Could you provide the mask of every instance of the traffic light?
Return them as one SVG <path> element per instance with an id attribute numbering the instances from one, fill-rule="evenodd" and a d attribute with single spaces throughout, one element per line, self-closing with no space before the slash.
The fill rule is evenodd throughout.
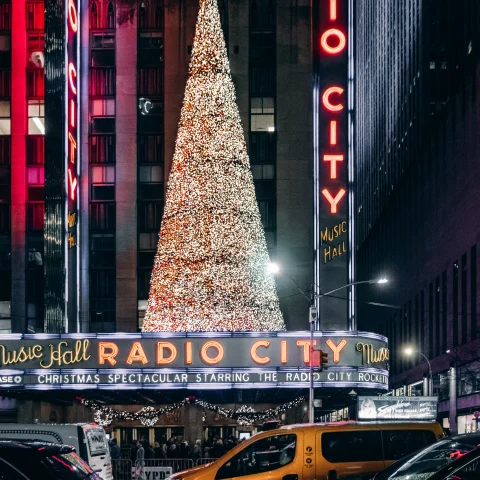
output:
<path id="1" fill-rule="evenodd" d="M 328 362 L 328 353 L 321 350 L 320 351 L 320 360 L 319 364 L 320 368 L 324 368 L 327 366 Z"/>

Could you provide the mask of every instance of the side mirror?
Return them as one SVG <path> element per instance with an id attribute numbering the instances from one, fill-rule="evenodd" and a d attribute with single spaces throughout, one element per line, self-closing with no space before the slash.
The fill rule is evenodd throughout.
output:
<path id="1" fill-rule="evenodd" d="M 329 472 L 328 470 L 327 480 L 337 480 L 338 478 L 337 471 L 335 470 L 330 470 Z"/>

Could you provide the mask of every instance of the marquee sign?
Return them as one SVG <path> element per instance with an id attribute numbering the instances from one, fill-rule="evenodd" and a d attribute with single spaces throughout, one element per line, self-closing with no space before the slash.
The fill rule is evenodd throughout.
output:
<path id="1" fill-rule="evenodd" d="M 349 219 L 349 179 L 348 150 L 349 146 L 348 127 L 348 44 L 348 0 L 313 0 L 312 5 L 312 41 L 314 81 L 313 101 L 314 123 L 314 210 L 315 283 L 323 293 L 350 283 L 349 268 L 349 236 L 352 225 Z M 348 319 L 348 302 L 332 298 L 324 297 L 318 306 L 320 310 L 320 328 L 343 330 L 349 328 Z"/>
<path id="2" fill-rule="evenodd" d="M 258 333 L 215 333 L 214 339 L 210 333 L 82 334 L 58 335 L 41 334 L 29 335 L 0 335 L 0 387 L 33 389 L 72 388 L 158 388 L 160 384 L 169 388 L 296 387 L 309 386 L 310 343 L 309 332 L 262 332 Z M 364 387 L 382 389 L 388 389 L 388 362 L 389 354 L 386 337 L 365 332 L 315 332 L 314 347 L 327 353 L 329 360 L 328 368 L 314 374 L 315 386 Z"/>

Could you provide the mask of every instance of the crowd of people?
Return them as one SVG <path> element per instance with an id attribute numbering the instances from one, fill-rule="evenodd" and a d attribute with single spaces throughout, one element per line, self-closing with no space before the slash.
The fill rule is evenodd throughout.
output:
<path id="1" fill-rule="evenodd" d="M 217 436 L 203 441 L 199 439 L 191 446 L 187 441 L 172 437 L 165 443 L 161 444 L 156 441 L 153 446 L 149 442 L 147 437 L 144 434 L 129 450 L 121 450 L 115 438 L 110 441 L 110 451 L 112 460 L 123 458 L 129 458 L 134 462 L 147 459 L 190 459 L 196 462 L 199 458 L 214 459 L 219 458 L 242 441 L 232 436 L 222 439 Z"/>

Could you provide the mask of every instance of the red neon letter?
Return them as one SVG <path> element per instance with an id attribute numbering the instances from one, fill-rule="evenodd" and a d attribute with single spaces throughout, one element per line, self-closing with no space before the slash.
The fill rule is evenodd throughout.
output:
<path id="1" fill-rule="evenodd" d="M 335 19 L 336 21 L 337 15 L 336 0 L 330 0 L 330 20 L 334 21 Z"/>
<path id="2" fill-rule="evenodd" d="M 70 132 L 68 135 L 68 136 L 70 144 L 70 162 L 74 164 L 75 162 L 75 151 L 77 146 L 74 138 Z"/>
<path id="3" fill-rule="evenodd" d="M 322 102 L 325 108 L 333 112 L 337 112 L 343 110 L 343 104 L 339 103 L 334 105 L 330 101 L 330 96 L 335 93 L 341 95 L 344 91 L 344 89 L 340 87 L 334 86 L 326 89 L 322 97 Z"/>
<path id="4" fill-rule="evenodd" d="M 344 34 L 340 30 L 331 28 L 322 34 L 321 39 L 321 45 L 324 51 L 329 54 L 336 54 L 341 52 L 345 47 L 346 43 L 346 39 Z M 337 37 L 339 42 L 337 46 L 333 47 L 328 44 L 328 39 L 332 36 Z"/>
<path id="5" fill-rule="evenodd" d="M 75 0 L 69 0 L 68 16 L 70 25 L 74 33 L 75 32 L 76 34 L 78 27 L 77 14 L 76 7 L 74 1 Z"/>
<path id="6" fill-rule="evenodd" d="M 72 172 L 70 168 L 68 170 L 69 179 L 69 183 L 70 195 L 71 200 L 75 200 L 75 193 L 77 185 L 77 179 L 73 177 L 72 176 Z"/>
<path id="7" fill-rule="evenodd" d="M 343 188 L 341 189 L 340 189 L 337 195 L 333 198 L 327 189 L 322 190 L 322 193 L 329 202 L 331 206 L 331 213 L 337 213 L 337 205 L 343 196 L 344 196 L 346 192 Z"/>
<path id="8" fill-rule="evenodd" d="M 337 143 L 337 122 L 335 121 L 330 121 L 330 145 L 336 145 Z"/>
<path id="9" fill-rule="evenodd" d="M 327 154 L 323 156 L 323 160 L 328 162 L 329 161 L 331 162 L 330 169 L 330 178 L 332 179 L 336 179 L 337 177 L 336 162 L 339 161 L 343 161 L 343 155 L 327 155 Z"/>
<path id="10" fill-rule="evenodd" d="M 77 75 L 75 67 L 73 63 L 69 61 L 68 70 L 68 74 L 69 84 L 73 94 L 76 95 L 77 91 L 76 86 L 74 82 L 73 77 L 75 77 L 75 81 L 76 81 Z"/>
<path id="11" fill-rule="evenodd" d="M 73 99 L 71 99 L 70 102 L 70 114 L 69 112 L 70 120 L 70 124 L 73 129 L 75 126 L 76 116 L 75 111 L 76 111 L 75 107 L 75 103 Z"/>

